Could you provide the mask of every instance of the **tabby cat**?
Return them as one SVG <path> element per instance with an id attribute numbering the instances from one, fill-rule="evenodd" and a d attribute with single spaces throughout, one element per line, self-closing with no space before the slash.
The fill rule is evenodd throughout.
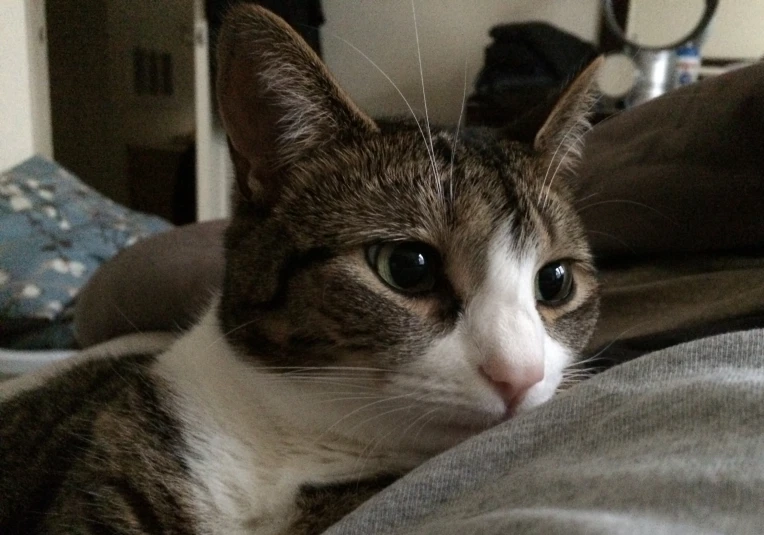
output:
<path id="1" fill-rule="evenodd" d="M 249 5 L 231 9 L 220 36 L 218 98 L 240 192 L 226 238 L 226 270 L 221 294 L 194 327 L 159 353 L 162 341 L 139 335 L 86 353 L 65 364 L 7 383 L 0 392 L 0 533 L 265 534 L 319 533 L 376 490 L 436 454 L 550 398 L 590 337 L 599 307 L 595 274 L 582 226 L 571 205 L 573 183 L 567 170 L 575 161 L 588 110 L 595 67 L 590 67 L 568 88 L 530 147 L 504 139 L 500 132 L 423 129 L 417 121 L 374 122 L 350 101 L 318 58 L 284 22 L 263 9 Z"/>

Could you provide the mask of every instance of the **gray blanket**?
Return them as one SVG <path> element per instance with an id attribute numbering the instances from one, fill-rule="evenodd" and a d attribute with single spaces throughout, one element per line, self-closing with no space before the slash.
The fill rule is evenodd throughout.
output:
<path id="1" fill-rule="evenodd" d="M 327 532 L 332 535 L 413 534 L 447 535 L 536 533 L 543 534 L 609 533 L 640 534 L 764 533 L 764 329 L 708 338 L 654 353 L 614 368 L 563 393 L 549 403 L 473 439 L 420 467 L 366 504 Z"/>

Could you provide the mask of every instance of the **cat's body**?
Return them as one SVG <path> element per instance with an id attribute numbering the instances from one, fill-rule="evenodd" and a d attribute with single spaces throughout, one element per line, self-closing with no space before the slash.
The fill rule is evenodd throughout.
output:
<path id="1" fill-rule="evenodd" d="M 243 194 L 226 235 L 226 271 L 223 291 L 197 325 L 162 353 L 88 359 L 44 380 L 5 385 L 0 392 L 0 533 L 196 533 L 245 534 L 316 533 L 354 507 L 371 492 L 443 450 L 551 397 L 590 336 L 597 313 L 596 282 L 583 230 L 571 206 L 570 188 L 558 173 L 569 165 L 587 106 L 591 71 L 572 86 L 530 147 L 503 140 L 499 134 L 460 135 L 455 130 L 424 130 L 404 123 L 380 128 L 350 102 L 315 56 L 284 23 L 257 7 L 238 7 L 229 16 L 220 39 L 218 92 L 239 186 Z"/>

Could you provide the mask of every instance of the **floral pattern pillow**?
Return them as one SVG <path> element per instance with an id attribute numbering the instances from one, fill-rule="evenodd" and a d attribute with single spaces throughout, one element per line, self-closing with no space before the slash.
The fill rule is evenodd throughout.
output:
<path id="1" fill-rule="evenodd" d="M 81 182 L 73 175 L 56 164 L 39 157 L 34 157 L 0 175 L 0 346 L 18 349 L 53 349 L 75 347 L 71 321 L 75 300 L 80 289 L 99 266 L 122 249 L 151 234 L 170 228 L 170 224 L 159 218 L 135 212 L 106 198 Z"/>

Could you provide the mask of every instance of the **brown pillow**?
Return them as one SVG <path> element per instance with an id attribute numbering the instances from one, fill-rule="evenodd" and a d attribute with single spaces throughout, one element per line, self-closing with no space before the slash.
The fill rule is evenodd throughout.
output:
<path id="1" fill-rule="evenodd" d="M 589 349 L 614 362 L 698 337 L 764 325 L 764 110 L 764 62 L 753 66 L 671 92 L 598 125 L 589 135 L 580 173 L 579 208 L 597 256 L 602 285 L 602 309 L 599 323 Z"/>
<path id="2" fill-rule="evenodd" d="M 124 334 L 151 331 L 179 331 L 191 325 L 204 310 L 212 294 L 221 287 L 223 272 L 223 241 L 224 221 L 215 221 L 179 227 L 150 237 L 121 252 L 99 268 L 79 295 L 75 311 L 75 333 L 78 343 L 84 348 Z"/>
<path id="3" fill-rule="evenodd" d="M 580 174 L 581 186 L 578 205 L 598 258 L 717 251 L 761 251 L 764 245 L 764 66 L 763 62 L 755 65 L 673 91 L 597 125 L 587 138 Z"/>

